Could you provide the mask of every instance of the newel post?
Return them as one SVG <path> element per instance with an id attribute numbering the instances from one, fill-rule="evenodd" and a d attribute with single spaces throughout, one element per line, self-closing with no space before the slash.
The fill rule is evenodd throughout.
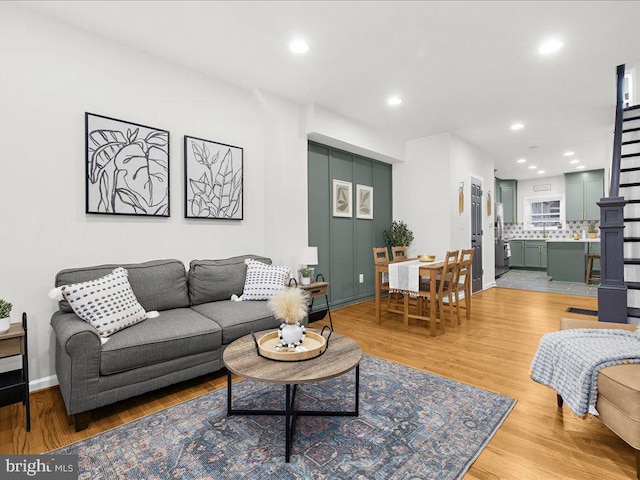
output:
<path id="1" fill-rule="evenodd" d="M 628 323 L 627 312 L 627 287 L 624 281 L 624 219 L 623 210 L 625 203 L 624 197 L 609 197 L 603 198 L 597 203 L 600 207 L 601 253 L 601 282 L 598 288 L 598 321 L 609 322 Z"/>

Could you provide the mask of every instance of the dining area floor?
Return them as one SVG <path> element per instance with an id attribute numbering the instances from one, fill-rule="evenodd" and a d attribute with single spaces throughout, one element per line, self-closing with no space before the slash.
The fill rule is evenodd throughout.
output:
<path id="1" fill-rule="evenodd" d="M 597 297 L 598 285 L 598 281 L 593 281 L 588 285 L 584 283 L 563 281 L 554 281 L 543 271 L 525 270 L 511 269 L 496 279 L 496 285 L 499 287 L 538 291 L 554 293 L 558 293 L 582 296 Z"/>

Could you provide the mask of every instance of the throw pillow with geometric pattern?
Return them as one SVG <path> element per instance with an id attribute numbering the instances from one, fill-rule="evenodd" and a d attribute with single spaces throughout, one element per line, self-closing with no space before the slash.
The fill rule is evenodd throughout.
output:
<path id="1" fill-rule="evenodd" d="M 246 260 L 247 268 L 245 283 L 241 300 L 267 300 L 271 298 L 274 293 L 284 288 L 285 282 L 290 272 L 290 268 L 283 266 L 274 266 L 250 259 Z"/>
<path id="2" fill-rule="evenodd" d="M 60 294 L 66 299 L 71 307 L 78 316 L 95 327 L 101 337 L 106 338 L 118 331 L 152 317 L 158 316 L 157 312 L 146 312 L 142 306 L 137 300 L 128 280 L 128 273 L 126 269 L 118 267 L 111 273 L 95 280 L 62 286 L 51 292 Z"/>

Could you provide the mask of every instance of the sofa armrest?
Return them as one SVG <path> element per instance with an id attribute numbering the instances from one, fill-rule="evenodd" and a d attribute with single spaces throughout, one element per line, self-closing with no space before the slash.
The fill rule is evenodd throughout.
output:
<path id="1" fill-rule="evenodd" d="M 59 343 L 69 355 L 73 356 L 81 354 L 85 354 L 89 351 L 94 350 L 99 355 L 101 344 L 100 337 L 96 329 L 73 313 L 65 313 L 58 311 L 52 315 L 51 324 Z"/>
<path id="2" fill-rule="evenodd" d="M 587 320 L 571 318 L 562 318 L 560 324 L 560 330 L 583 328 L 590 329 L 622 329 L 630 331 L 635 331 L 639 325 L 608 322 L 601 322 L 594 320 Z"/>

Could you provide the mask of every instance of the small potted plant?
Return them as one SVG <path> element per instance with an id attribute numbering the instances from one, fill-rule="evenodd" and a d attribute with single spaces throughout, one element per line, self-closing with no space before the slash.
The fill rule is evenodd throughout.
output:
<path id="1" fill-rule="evenodd" d="M 0 334 L 5 332 L 9 330 L 10 326 L 10 313 L 12 308 L 12 304 L 4 300 L 0 299 Z"/>
<path id="2" fill-rule="evenodd" d="M 303 266 L 298 271 L 300 275 L 301 284 L 304 285 L 308 285 L 310 284 L 311 276 L 311 272 L 310 268 Z"/>
<path id="3" fill-rule="evenodd" d="M 594 222 L 590 222 L 588 225 L 588 231 L 587 229 L 588 237 L 593 239 L 597 238 L 597 229 Z"/>

